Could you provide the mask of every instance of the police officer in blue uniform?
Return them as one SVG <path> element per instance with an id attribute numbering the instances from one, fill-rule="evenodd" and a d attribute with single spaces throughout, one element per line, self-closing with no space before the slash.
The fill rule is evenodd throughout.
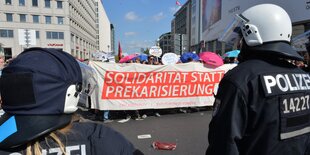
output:
<path id="1" fill-rule="evenodd" d="M 5 114 L 0 119 L 0 154 L 3 155 L 42 155 L 66 154 L 69 155 L 122 155 L 144 154 L 135 148 L 131 142 L 118 132 L 110 128 L 98 123 L 87 121 L 75 115 L 74 114 L 78 108 L 79 97 L 82 90 L 82 73 L 79 65 L 75 58 L 65 52 L 54 49 L 36 48 L 30 48 L 18 55 L 3 71 L 0 80 L 2 103 Z"/>
<path id="2" fill-rule="evenodd" d="M 228 44 L 231 44 L 240 38 L 241 47 L 240 60 L 240 64 L 224 76 L 220 83 L 218 92 L 215 97 L 213 117 L 209 126 L 209 133 L 208 135 L 209 145 L 205 154 L 212 155 L 238 154 L 251 155 L 278 155 L 282 154 L 289 155 L 299 155 L 310 154 L 310 77 L 308 73 L 293 65 L 290 61 L 303 59 L 290 45 L 292 30 L 292 24 L 289 16 L 283 8 L 273 4 L 261 4 L 252 7 L 239 14 L 226 30 L 226 31 L 220 39 Z"/>

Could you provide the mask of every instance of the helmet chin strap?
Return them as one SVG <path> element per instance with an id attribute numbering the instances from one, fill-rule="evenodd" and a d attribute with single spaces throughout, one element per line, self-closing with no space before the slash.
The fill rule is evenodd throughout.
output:
<path id="1" fill-rule="evenodd" d="M 78 104 L 80 95 L 78 94 L 81 92 L 81 88 L 80 84 L 76 84 L 74 85 L 70 85 L 67 90 L 66 95 L 64 107 L 64 113 L 69 113 L 67 114 L 75 112 L 78 109 L 77 104 Z"/>

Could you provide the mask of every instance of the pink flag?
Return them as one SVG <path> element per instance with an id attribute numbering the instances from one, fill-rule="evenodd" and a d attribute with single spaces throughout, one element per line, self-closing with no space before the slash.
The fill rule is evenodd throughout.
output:
<path id="1" fill-rule="evenodd" d="M 176 0 L 176 4 L 177 6 L 181 6 L 181 3 L 177 0 Z"/>

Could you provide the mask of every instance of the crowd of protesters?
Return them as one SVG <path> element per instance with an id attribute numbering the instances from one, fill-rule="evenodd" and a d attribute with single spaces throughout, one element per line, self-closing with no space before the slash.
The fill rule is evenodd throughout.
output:
<path id="1" fill-rule="evenodd" d="M 112 111 L 104 110 L 106 111 L 93 110 L 89 110 L 92 112 L 85 115 L 88 115 L 84 117 L 97 121 L 103 121 L 104 123 L 108 123 L 113 121 L 114 119 L 123 118 L 127 121 L 131 119 L 138 120 L 142 120 L 150 116 L 160 117 L 162 115 L 160 114 L 171 113 L 187 113 L 200 111 L 201 109 L 205 109 L 205 107 L 200 108 L 196 107 L 185 107 L 181 108 L 177 108 L 164 110 L 162 109 L 156 109 L 134 110 L 116 111 Z M 136 57 L 127 61 L 127 62 L 124 63 L 138 63 L 148 65 L 163 65 L 162 61 L 161 63 L 161 58 L 156 57 L 152 55 L 148 55 L 148 56 L 141 59 L 141 57 Z M 308 66 L 309 62 L 309 56 L 307 52 L 302 54 L 301 55 L 305 57 L 305 61 L 292 61 L 291 63 L 306 70 L 309 70 Z M 195 62 L 199 63 L 203 63 L 205 62 L 200 59 L 196 59 L 191 57 L 189 57 L 185 59 L 181 59 L 176 63 L 190 63 Z M 225 57 L 223 54 L 223 63 L 226 64 L 234 64 L 238 63 L 238 58 L 236 57 Z M 5 59 L 4 54 L 0 55 L 0 72 L 1 74 L 1 70 L 13 59 L 9 59 L 5 61 Z M 0 117 L 3 112 L 1 109 L 1 103 L 0 106 Z M 88 62 L 88 59 L 85 61 L 83 62 Z"/>
<path id="2" fill-rule="evenodd" d="M 152 116 L 160 117 L 162 112 L 163 113 L 167 113 L 167 110 L 151 109 L 147 109 L 145 110 L 137 110 L 115 111 L 108 111 L 90 110 L 92 111 L 89 115 L 88 113 L 88 118 L 105 122 L 105 123 L 112 122 L 114 118 L 123 118 L 126 120 L 134 119 L 137 120 L 142 120 L 146 118 L 151 115 Z M 125 62 L 126 63 L 138 63 L 148 65 L 163 65 L 161 58 L 156 57 L 152 55 L 144 55 L 147 56 L 142 58 L 137 55 L 138 56 Z M 307 71 L 309 71 L 309 54 L 306 52 L 302 53 L 299 54 L 304 57 L 304 61 L 291 61 L 291 63 Z M 194 111 L 200 111 L 200 108 L 193 107 L 190 107 L 186 108 L 176 108 L 168 111 L 168 113 L 174 112 L 189 113 Z M 237 56 L 233 57 L 225 57 L 225 55 L 222 56 L 223 60 L 223 64 L 237 64 L 238 60 Z M 200 59 L 196 59 L 191 57 L 189 57 L 185 59 L 181 59 L 176 63 L 190 63 L 192 62 L 203 63 L 205 62 Z M 0 76 L 2 70 L 12 59 L 5 60 L 5 59 L 4 54 L 0 55 Z M 0 117 L 3 112 L 1 109 L 1 103 L 0 106 Z M 85 63 L 89 61 L 88 59 L 85 59 Z"/>
<path id="3" fill-rule="evenodd" d="M 206 107 L 181 107 L 183 108 L 161 109 L 153 109 L 135 110 L 113 111 L 105 110 L 101 111 L 97 110 L 93 110 L 92 113 L 89 114 L 89 118 L 94 120 L 103 121 L 104 123 L 108 123 L 111 122 L 116 119 L 123 118 L 120 122 L 125 122 L 130 120 L 131 119 L 138 120 L 142 120 L 150 116 L 160 117 L 162 115 L 160 114 L 171 113 L 188 113 L 202 111 L 200 110 L 208 108 Z M 119 60 L 119 62 L 128 64 L 131 63 L 136 63 L 148 65 L 163 65 L 162 58 L 157 57 L 152 55 L 147 55 L 143 54 L 141 55 L 135 55 L 135 57 L 134 58 L 131 54 L 130 58 L 126 59 L 126 61 L 122 61 L 122 59 Z M 177 64 L 184 63 L 205 63 L 205 61 L 199 55 L 194 52 L 185 52 L 180 58 L 178 62 L 176 62 Z M 224 61 L 223 61 L 221 56 L 212 52 L 212 53 L 219 58 L 221 62 L 216 64 L 217 65 L 216 67 L 223 65 Z M 229 63 L 237 63 L 235 62 L 226 62 Z M 211 52 L 207 52 L 208 54 Z M 213 60 L 216 61 L 218 60 Z"/>

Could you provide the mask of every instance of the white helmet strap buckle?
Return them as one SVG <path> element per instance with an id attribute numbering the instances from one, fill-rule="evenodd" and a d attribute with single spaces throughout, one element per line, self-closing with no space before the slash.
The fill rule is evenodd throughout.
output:
<path id="1" fill-rule="evenodd" d="M 247 45 L 252 46 L 260 45 L 263 44 L 263 41 L 261 37 L 258 29 L 255 25 L 251 24 L 244 24 L 242 28 L 242 32 L 244 37 L 247 44 Z"/>
<path id="2" fill-rule="evenodd" d="M 77 90 L 77 85 L 70 85 L 67 90 L 66 95 L 64 107 L 64 113 L 71 113 L 75 112 L 78 108 L 77 105 L 79 101 L 79 90 Z"/>

